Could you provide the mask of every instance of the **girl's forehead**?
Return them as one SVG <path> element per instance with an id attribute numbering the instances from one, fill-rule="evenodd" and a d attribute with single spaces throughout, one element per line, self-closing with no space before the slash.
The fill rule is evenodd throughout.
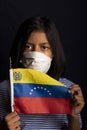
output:
<path id="1" fill-rule="evenodd" d="M 45 33 L 41 31 L 36 31 L 38 32 L 34 31 L 36 32 L 32 32 L 28 38 L 27 41 L 30 42 L 48 42 L 48 41 L 47 37 Z"/>

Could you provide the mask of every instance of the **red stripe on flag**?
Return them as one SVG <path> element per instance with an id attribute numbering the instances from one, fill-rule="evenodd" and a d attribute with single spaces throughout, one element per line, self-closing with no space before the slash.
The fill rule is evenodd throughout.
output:
<path id="1" fill-rule="evenodd" d="M 59 114 L 57 113 L 61 114 L 65 114 L 63 113 L 68 114 L 69 114 L 73 111 L 72 110 L 70 106 L 70 99 L 60 98 L 32 98 L 22 97 L 24 98 L 20 97 L 22 98 L 15 98 L 15 103 L 14 107 L 15 111 L 19 113 L 30 114 Z"/>

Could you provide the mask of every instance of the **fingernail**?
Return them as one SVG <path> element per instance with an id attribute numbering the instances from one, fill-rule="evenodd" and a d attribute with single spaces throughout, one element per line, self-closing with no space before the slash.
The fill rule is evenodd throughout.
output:
<path id="1" fill-rule="evenodd" d="M 71 93 L 70 89 L 69 91 L 68 89 L 68 93 Z"/>

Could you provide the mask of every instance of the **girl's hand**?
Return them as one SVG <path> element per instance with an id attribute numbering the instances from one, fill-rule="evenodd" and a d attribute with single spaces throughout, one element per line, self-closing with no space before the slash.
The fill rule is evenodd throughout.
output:
<path id="1" fill-rule="evenodd" d="M 80 86 L 76 84 L 72 85 L 69 89 L 68 92 L 72 93 L 71 105 L 72 107 L 72 115 L 76 115 L 79 114 L 84 106 L 85 103 L 84 100 L 82 92 Z"/>
<path id="2" fill-rule="evenodd" d="M 20 127 L 20 119 L 19 115 L 15 112 L 11 112 L 13 113 L 9 113 L 9 114 L 5 116 L 5 120 L 8 130 L 21 130 Z"/>

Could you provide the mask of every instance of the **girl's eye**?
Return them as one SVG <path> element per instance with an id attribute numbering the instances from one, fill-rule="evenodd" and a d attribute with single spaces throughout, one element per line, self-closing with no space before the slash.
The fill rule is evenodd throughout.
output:
<path id="1" fill-rule="evenodd" d="M 41 48 L 44 50 L 48 50 L 50 48 L 47 46 L 42 46 Z"/>
<path id="2" fill-rule="evenodd" d="M 25 48 L 30 49 L 32 49 L 32 45 L 30 44 L 26 44 Z"/>

